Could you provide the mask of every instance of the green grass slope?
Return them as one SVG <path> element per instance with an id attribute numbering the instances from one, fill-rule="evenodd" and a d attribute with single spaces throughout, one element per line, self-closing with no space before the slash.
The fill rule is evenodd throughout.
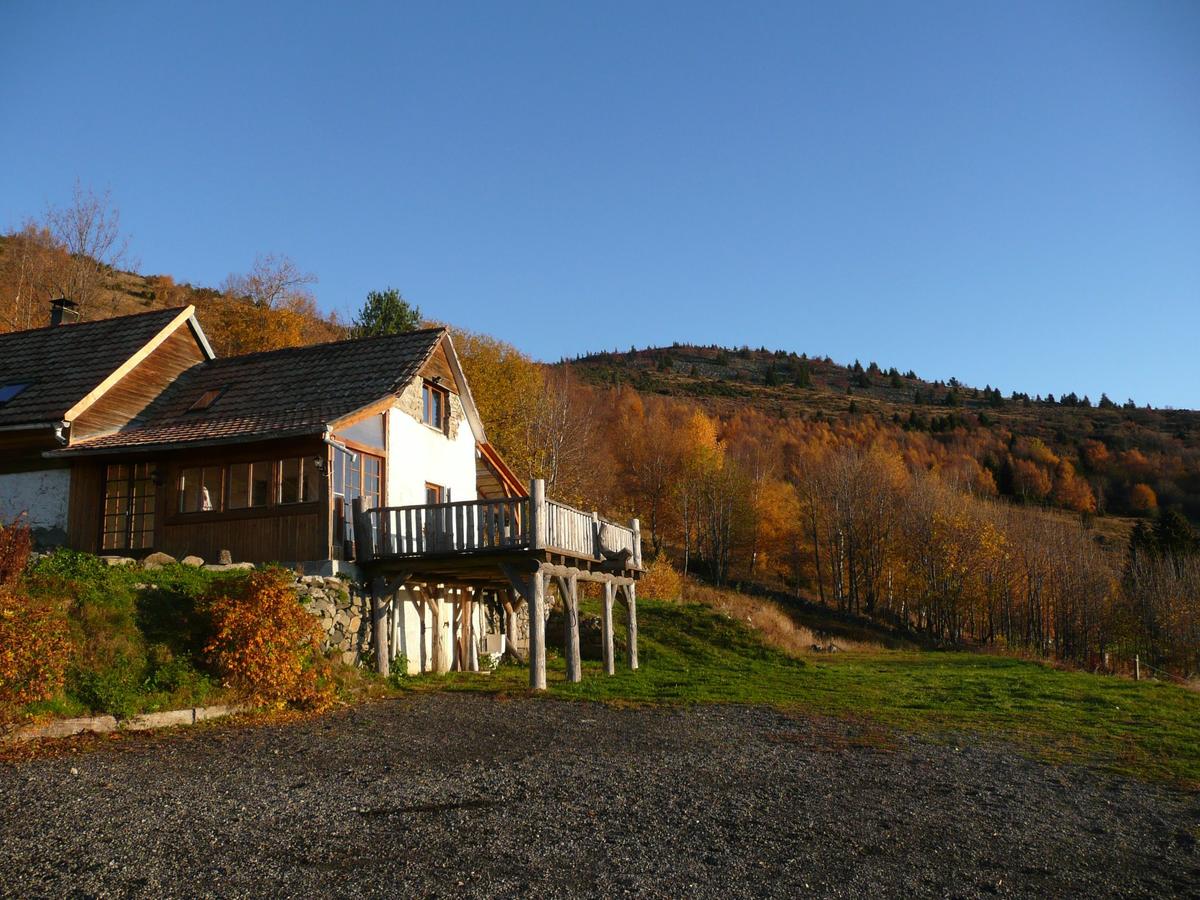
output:
<path id="1" fill-rule="evenodd" d="M 599 663 L 585 660 L 582 683 L 566 683 L 562 658 L 552 652 L 549 664 L 550 697 L 620 703 L 764 703 L 787 711 L 841 717 L 932 735 L 975 733 L 1009 741 L 1046 759 L 1097 765 L 1108 770 L 1190 786 L 1200 785 L 1200 694 L 1172 685 L 1061 671 L 1027 661 L 967 653 L 902 651 L 848 652 L 815 659 L 796 659 L 765 645 L 758 634 L 737 621 L 698 604 L 682 605 L 639 600 L 640 669 L 606 678 Z M 422 676 L 401 680 L 407 689 L 518 692 L 527 689 L 527 670 L 504 665 L 489 677 L 458 673 L 445 676 Z"/>

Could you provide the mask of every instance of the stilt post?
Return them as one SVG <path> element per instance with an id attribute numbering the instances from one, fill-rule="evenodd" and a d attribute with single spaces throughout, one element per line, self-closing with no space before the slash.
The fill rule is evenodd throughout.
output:
<path id="1" fill-rule="evenodd" d="M 545 577 L 540 568 L 531 575 L 531 601 L 529 605 L 530 624 L 529 643 L 530 685 L 531 690 L 547 690 L 546 673 L 545 622 Z"/>
<path id="2" fill-rule="evenodd" d="M 642 554 L 640 524 L 639 519 L 635 518 L 631 520 L 631 529 L 633 533 L 633 556 L 632 561 L 634 569 L 640 570 L 642 567 Z"/>
<path id="3" fill-rule="evenodd" d="M 602 630 L 603 656 L 606 675 L 615 675 L 614 650 L 613 617 L 614 586 L 611 580 L 604 580 L 604 586 Z"/>
<path id="4" fill-rule="evenodd" d="M 636 587 L 633 582 L 624 586 L 626 601 L 628 636 L 628 662 L 630 670 L 637 670 L 639 666 L 638 658 L 637 635 L 636 594 Z"/>
<path id="5" fill-rule="evenodd" d="M 383 578 L 375 577 L 371 582 L 372 628 L 372 634 L 375 652 L 376 670 L 380 675 L 385 677 L 389 675 L 390 661 L 387 620 L 387 608 L 383 596 Z"/>
<path id="6" fill-rule="evenodd" d="M 578 581 L 576 574 L 571 574 L 565 581 L 566 591 L 564 597 L 564 637 L 567 674 L 568 681 L 575 683 L 582 681 L 577 585 Z"/>

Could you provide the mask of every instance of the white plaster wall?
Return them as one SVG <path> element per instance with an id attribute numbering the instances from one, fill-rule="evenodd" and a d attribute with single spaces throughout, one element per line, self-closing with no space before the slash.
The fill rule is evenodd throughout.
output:
<path id="1" fill-rule="evenodd" d="M 387 506 L 425 504 L 425 482 L 437 484 L 450 489 L 451 501 L 464 501 L 477 499 L 476 487 L 475 439 L 464 417 L 461 403 L 456 395 L 451 394 L 449 436 L 420 422 L 421 398 L 421 380 L 413 379 L 388 415 Z"/>
<path id="2" fill-rule="evenodd" d="M 66 530 L 70 479 L 70 470 L 63 468 L 52 469 L 18 473 L 0 474 L 0 521 L 9 522 L 22 513 L 27 513 L 29 527 Z"/>

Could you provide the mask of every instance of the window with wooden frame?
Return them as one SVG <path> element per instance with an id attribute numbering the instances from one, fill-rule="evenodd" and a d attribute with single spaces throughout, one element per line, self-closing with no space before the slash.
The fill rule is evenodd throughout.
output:
<path id="1" fill-rule="evenodd" d="M 155 490 L 153 469 L 150 463 L 114 464 L 106 466 L 101 547 L 106 550 L 122 550 L 149 549 L 153 542 L 155 508 Z"/>
<path id="2" fill-rule="evenodd" d="M 320 471 L 314 457 L 291 457 L 286 459 L 231 463 L 221 466 L 196 466 L 183 468 L 180 472 L 177 485 L 177 510 L 181 513 L 197 513 L 247 510 L 314 502 L 320 499 Z"/>
<path id="3" fill-rule="evenodd" d="M 180 472 L 178 488 L 178 511 L 186 513 L 191 512 L 209 512 L 222 510 L 223 486 L 223 468 L 219 466 L 186 467 Z"/>
<path id="4" fill-rule="evenodd" d="M 228 468 L 229 472 L 228 509 L 243 509 L 265 507 L 271 503 L 272 487 L 275 482 L 275 464 L 272 460 L 246 463 L 233 463 Z"/>
<path id="5" fill-rule="evenodd" d="M 437 484 L 426 482 L 425 486 L 426 494 L 426 505 L 434 505 L 443 503 L 445 495 L 445 488 Z"/>
<path id="6" fill-rule="evenodd" d="M 279 464 L 280 474 L 277 501 L 281 505 L 319 500 L 319 477 L 315 459 L 308 457 L 283 459 Z"/>
<path id="7" fill-rule="evenodd" d="M 331 484 L 334 522 L 334 553 L 347 554 L 347 546 L 353 541 L 353 524 L 351 511 L 353 500 L 361 498 L 364 510 L 381 506 L 383 501 L 383 458 L 369 454 L 351 451 L 335 447 L 333 453 L 333 468 Z"/>
<path id="8" fill-rule="evenodd" d="M 430 381 L 425 381 L 422 387 L 422 421 L 427 425 L 445 433 L 448 419 L 449 403 L 449 394 L 448 390 Z"/>

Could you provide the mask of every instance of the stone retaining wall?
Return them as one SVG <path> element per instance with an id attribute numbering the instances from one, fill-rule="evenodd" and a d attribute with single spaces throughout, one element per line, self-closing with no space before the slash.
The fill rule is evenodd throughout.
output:
<path id="1" fill-rule="evenodd" d="M 336 651 L 344 664 L 354 664 L 371 651 L 371 601 L 369 593 L 352 583 L 337 577 L 309 576 L 297 576 L 295 586 L 301 602 L 320 622 L 325 638 L 323 649 Z"/>

